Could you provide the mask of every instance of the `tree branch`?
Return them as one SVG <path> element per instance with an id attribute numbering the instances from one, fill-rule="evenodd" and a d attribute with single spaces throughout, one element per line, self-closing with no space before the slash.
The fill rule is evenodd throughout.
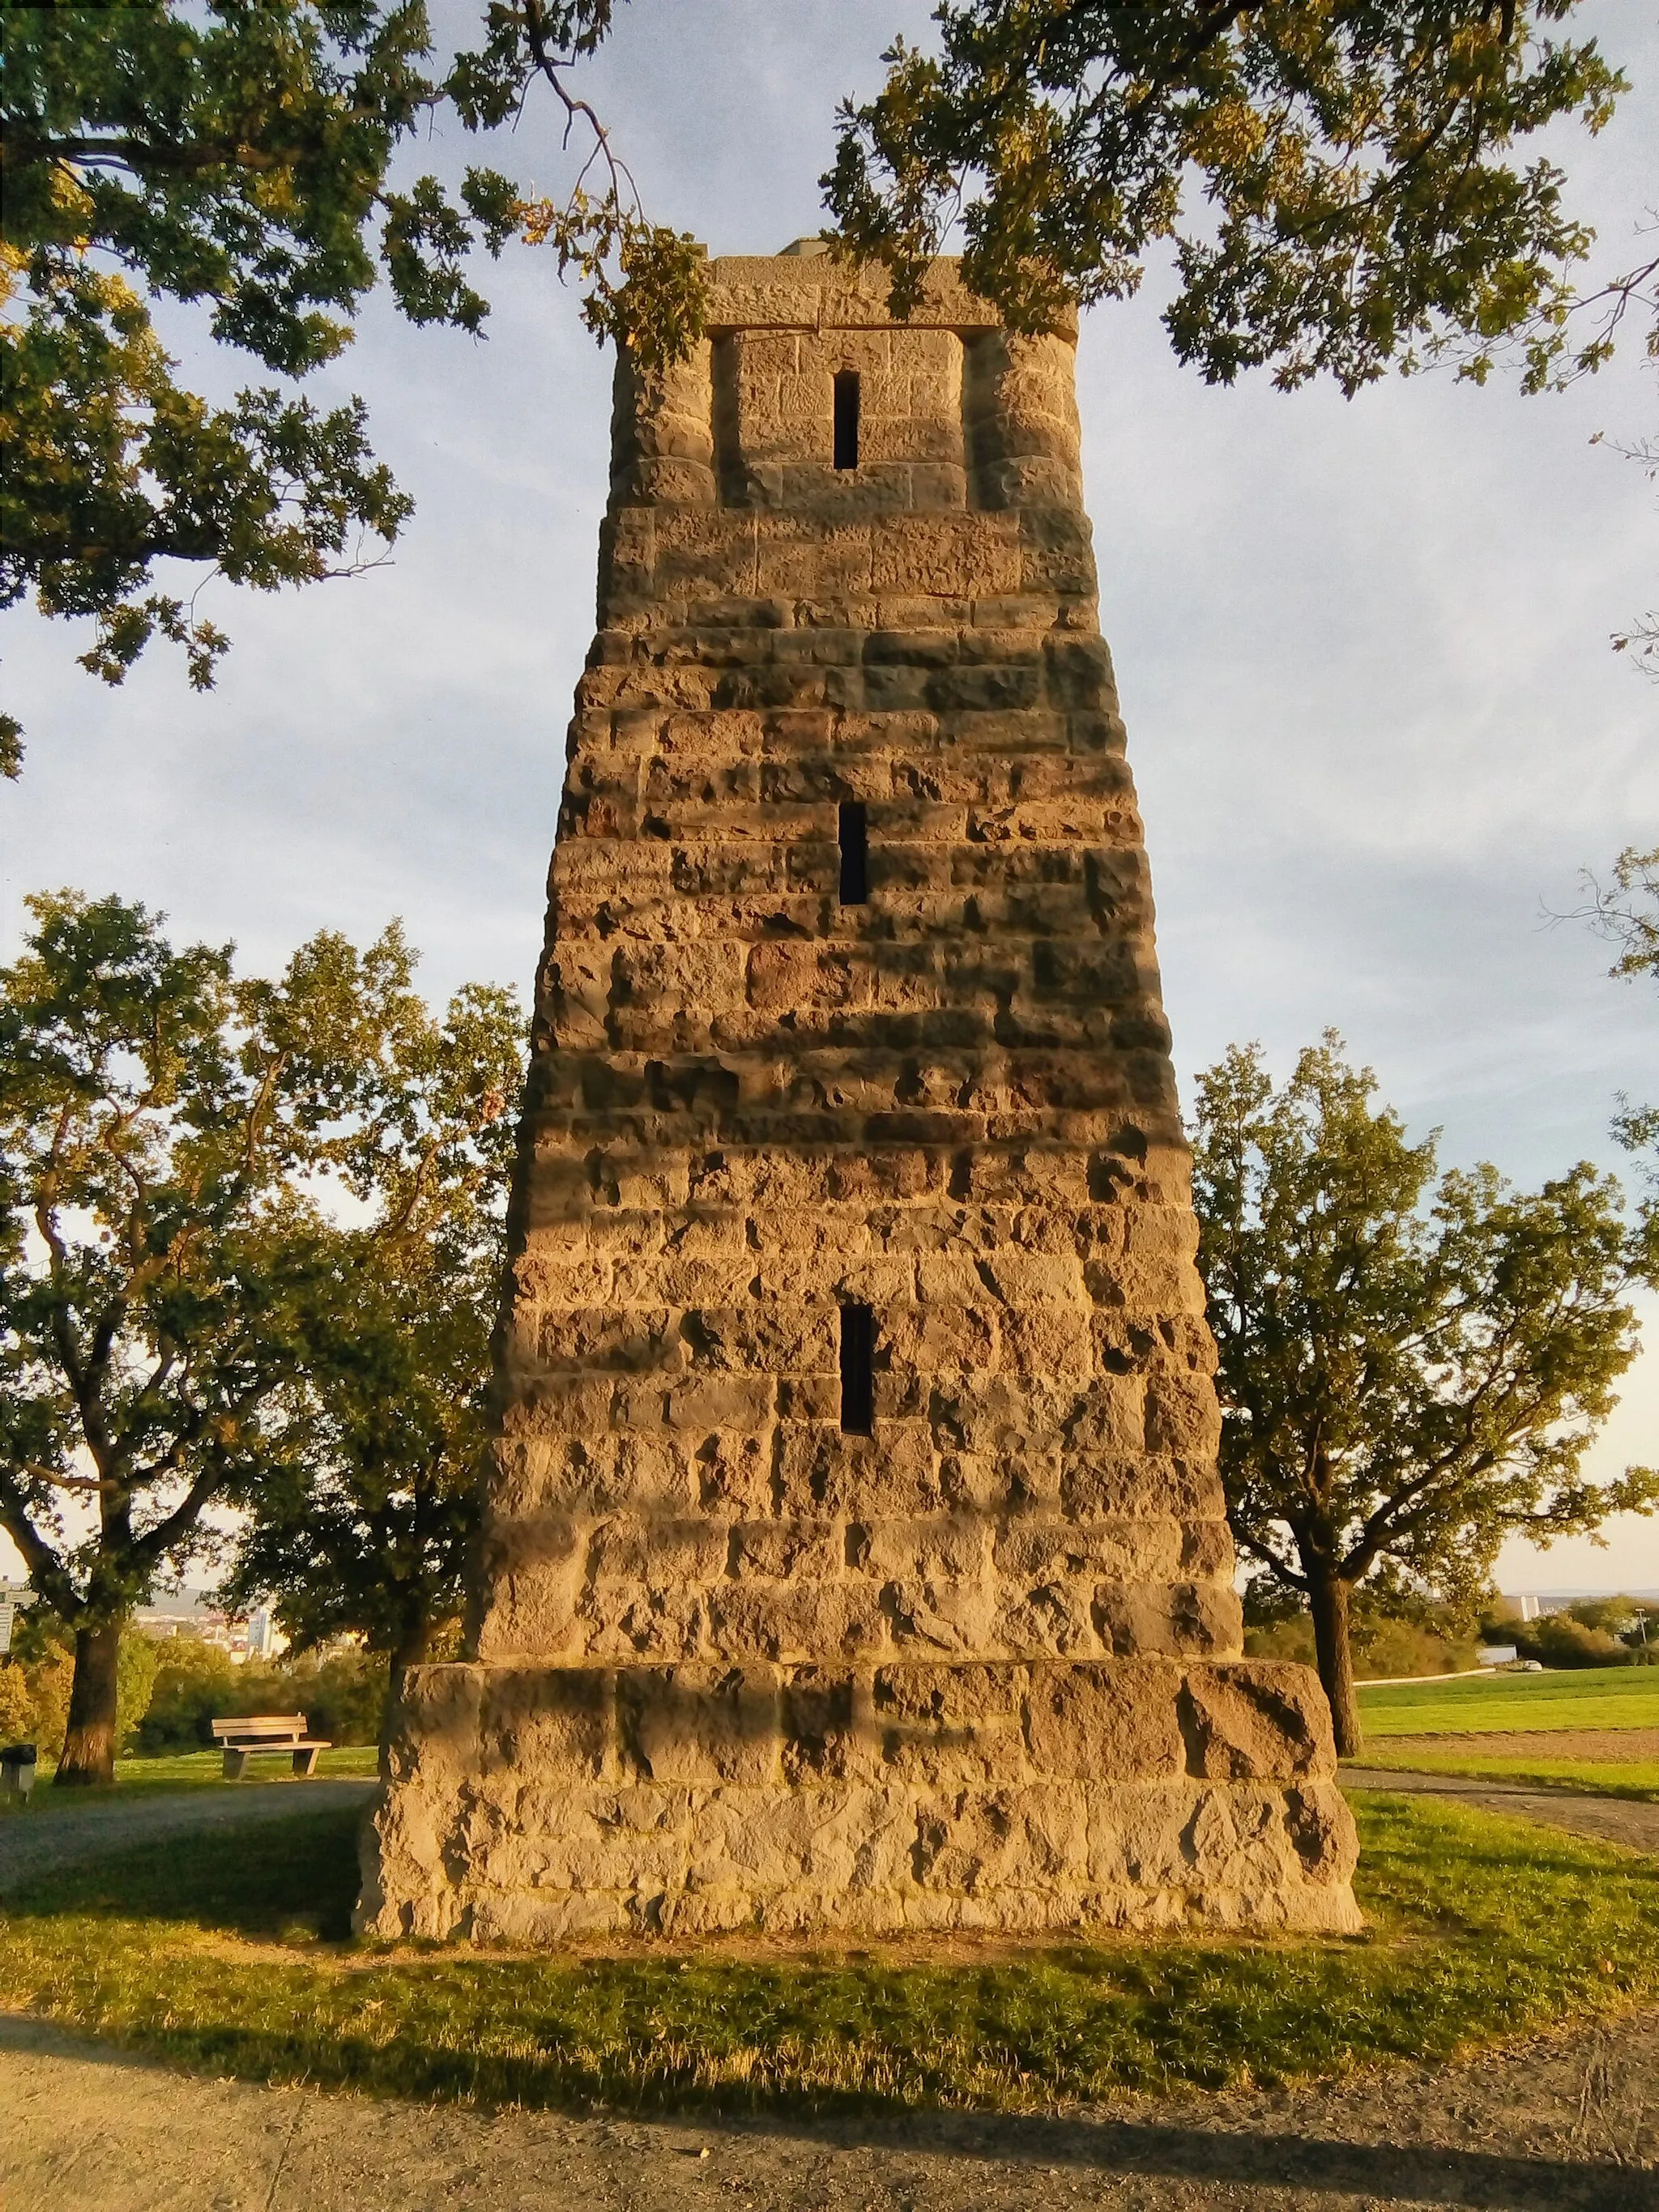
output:
<path id="1" fill-rule="evenodd" d="M 44 1537 L 36 1530 L 14 1482 L 10 1470 L 0 1465 L 0 1521 L 19 1549 L 37 1592 L 66 1620 L 71 1619 L 80 1602 L 66 1566 Z"/>
<path id="2" fill-rule="evenodd" d="M 610 179 L 610 197 L 620 208 L 624 182 L 635 212 L 641 207 L 638 189 L 630 170 L 612 151 L 607 131 L 589 103 L 570 94 L 560 73 L 574 65 L 569 59 L 550 53 L 538 0 L 524 0 L 523 16 L 526 39 L 537 69 L 551 87 L 564 108 L 566 118 L 562 145 L 568 146 L 570 135 L 579 118 L 586 122 L 593 135 L 596 146 L 577 179 L 576 191 L 594 158 L 603 158 Z"/>

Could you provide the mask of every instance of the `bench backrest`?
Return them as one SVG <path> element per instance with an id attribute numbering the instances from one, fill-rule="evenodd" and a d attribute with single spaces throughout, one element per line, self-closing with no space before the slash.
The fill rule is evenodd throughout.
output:
<path id="1" fill-rule="evenodd" d="M 307 1731 L 307 1715 L 239 1717 L 224 1720 L 216 1719 L 210 1723 L 214 1737 L 222 1741 L 284 1741 L 304 1736 Z"/>

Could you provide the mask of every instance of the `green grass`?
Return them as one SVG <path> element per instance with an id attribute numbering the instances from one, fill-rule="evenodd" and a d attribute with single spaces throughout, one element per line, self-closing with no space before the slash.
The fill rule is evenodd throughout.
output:
<path id="1" fill-rule="evenodd" d="M 157 1794 L 207 1787 L 236 1789 L 246 1785 L 223 1782 L 222 1753 L 216 1749 L 179 1754 L 123 1758 L 116 1760 L 114 1791 L 122 1796 Z M 343 1747 L 321 1753 L 317 1772 L 325 1777 L 374 1778 L 378 1771 L 378 1751 L 371 1747 Z M 89 1790 L 57 1792 L 51 1784 L 52 1766 L 43 1762 L 27 1808 L 34 1812 L 99 1801 L 103 1793 Z M 251 1782 L 285 1779 L 289 1771 L 283 1760 L 274 1755 L 250 1762 L 246 1778 Z M 8 1809 L 22 1809 L 12 1803 Z"/>
<path id="2" fill-rule="evenodd" d="M 1413 1742 L 1395 1739 L 1392 1749 L 1363 1754 L 1355 1764 L 1376 1769 L 1395 1769 L 1477 1779 L 1492 1778 L 1646 1802 L 1659 1802 L 1659 1760 L 1555 1759 L 1422 1748 Z"/>
<path id="3" fill-rule="evenodd" d="M 1362 1725 L 1368 1738 L 1472 1732 L 1659 1727 L 1659 1668 L 1612 1668 L 1521 1674 L 1473 1675 L 1446 1680 L 1358 1687 Z"/>
<path id="4" fill-rule="evenodd" d="M 356 1881 L 353 1814 L 316 1811 L 254 1830 L 180 1838 L 40 1881 L 0 1919 L 0 2002 L 214 2074 L 488 2103 L 830 2109 L 838 2105 L 1021 2106 L 1182 2083 L 1215 2085 L 1340 2073 L 1376 2061 L 1425 2057 L 1659 1999 L 1659 1863 L 1482 1813 L 1379 1795 L 1358 1802 L 1364 1848 L 1358 1887 L 1372 1926 L 1364 1937 L 1294 1942 L 1188 1937 L 928 1955 L 925 1946 L 796 1953 L 721 1946 L 540 1956 L 353 1946 L 344 1938 Z"/>

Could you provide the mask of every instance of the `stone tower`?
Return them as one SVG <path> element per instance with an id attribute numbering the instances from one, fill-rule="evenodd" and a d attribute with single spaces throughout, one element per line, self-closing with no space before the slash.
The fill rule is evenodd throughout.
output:
<path id="1" fill-rule="evenodd" d="M 1350 1929 L 1352 1838 L 1317 1680 L 1302 1668 L 1243 1660 L 1189 1183 L 1154 958 L 1149 882 L 1082 507 L 1071 340 L 1012 341 L 943 261 L 913 321 L 890 319 L 883 285 L 811 250 L 713 262 L 709 341 L 661 380 L 618 379 L 598 629 L 571 729 L 518 1171 L 498 1447 L 474 1604 L 472 1660 L 411 1674 L 367 1866 L 360 1923 L 378 1932 L 535 1942 L 599 1932 L 1230 1926 Z"/>

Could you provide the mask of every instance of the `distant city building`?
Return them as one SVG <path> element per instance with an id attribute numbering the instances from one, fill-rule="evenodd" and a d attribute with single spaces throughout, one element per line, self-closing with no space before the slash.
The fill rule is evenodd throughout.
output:
<path id="1" fill-rule="evenodd" d="M 1540 1618 L 1540 1605 L 1539 1597 L 1535 1594 L 1501 1595 L 1493 1610 L 1495 1618 L 1524 1624 Z"/>
<path id="2" fill-rule="evenodd" d="M 248 1618 L 246 1632 L 246 1652 L 248 1658 L 268 1661 L 276 1657 L 286 1648 L 288 1639 L 283 1636 L 269 1608 L 260 1607 Z"/>
<path id="3" fill-rule="evenodd" d="M 234 1663 L 243 1663 L 250 1655 L 248 1619 L 228 1612 L 218 1603 L 215 1593 L 185 1589 L 161 1595 L 155 1603 L 138 1608 L 135 1617 L 139 1632 L 160 1642 L 180 1636 L 192 1638 L 223 1652 Z"/>

